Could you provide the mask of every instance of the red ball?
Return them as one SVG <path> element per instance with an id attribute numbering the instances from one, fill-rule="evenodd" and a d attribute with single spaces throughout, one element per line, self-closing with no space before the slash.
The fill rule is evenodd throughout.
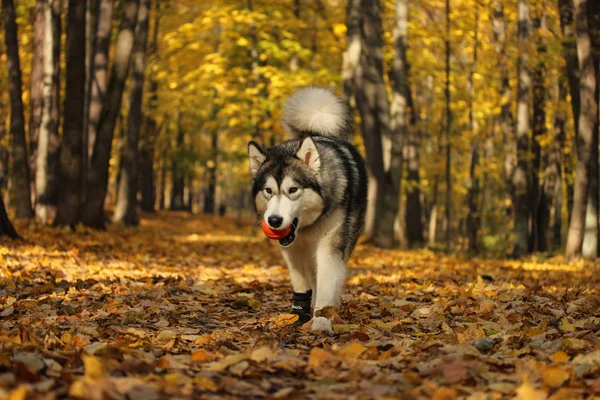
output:
<path id="1" fill-rule="evenodd" d="M 278 240 L 282 239 L 288 235 L 291 231 L 292 228 L 290 224 L 287 228 L 279 230 L 273 229 L 269 226 L 265 220 L 263 220 L 262 223 L 262 229 L 266 236 L 271 239 Z"/>

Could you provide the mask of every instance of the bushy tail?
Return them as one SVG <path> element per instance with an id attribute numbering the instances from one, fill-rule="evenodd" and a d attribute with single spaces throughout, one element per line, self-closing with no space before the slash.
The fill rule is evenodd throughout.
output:
<path id="1" fill-rule="evenodd" d="M 283 107 L 283 122 L 284 126 L 290 135 L 294 138 L 303 138 L 309 136 L 320 136 L 340 139 L 345 140 L 349 140 L 352 134 L 352 116 L 348 107 L 344 102 L 330 91 L 326 89 L 318 87 L 311 87 L 299 90 L 290 97 L 285 103 Z"/>

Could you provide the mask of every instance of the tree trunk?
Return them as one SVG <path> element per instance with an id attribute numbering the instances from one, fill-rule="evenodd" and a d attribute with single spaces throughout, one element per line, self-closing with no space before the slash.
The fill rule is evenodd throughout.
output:
<path id="1" fill-rule="evenodd" d="M 36 219 L 45 225 L 49 221 L 50 208 L 56 205 L 57 187 L 56 182 L 57 132 L 56 122 L 53 118 L 52 110 L 54 102 L 53 96 L 56 92 L 54 88 L 57 84 L 54 80 L 56 76 L 54 69 L 56 64 L 54 58 L 54 40 L 56 36 L 53 15 L 53 2 L 59 0 L 47 0 L 44 5 L 44 23 L 45 29 L 43 35 L 43 64 L 42 68 L 43 74 L 41 123 L 39 130 L 36 158 L 35 179 L 36 202 L 35 207 Z"/>
<path id="2" fill-rule="evenodd" d="M 155 115 L 158 104 L 158 84 L 156 80 L 155 74 L 150 67 L 149 78 L 149 91 L 147 113 L 145 120 L 145 129 L 142 135 L 142 141 L 140 147 L 140 172 L 139 177 L 141 197 L 141 210 L 148 212 L 154 212 L 156 196 L 154 179 L 155 181 L 154 160 L 155 142 L 158 135 L 158 130 Z M 154 5 L 154 25 L 152 39 L 149 44 L 148 55 L 149 59 L 156 57 L 157 51 L 160 16 L 159 0 L 155 0 Z"/>
<path id="3" fill-rule="evenodd" d="M 159 192 L 159 209 L 164 211 L 166 204 L 165 206 L 166 200 L 166 184 L 167 166 L 166 151 L 162 158 L 162 166 L 160 172 L 160 177 L 158 190 Z"/>
<path id="4" fill-rule="evenodd" d="M 9 91 L 11 115 L 10 124 L 12 143 L 12 159 L 16 196 L 16 218 L 33 218 L 33 212 L 31 204 L 29 172 L 29 161 L 27 153 L 27 146 L 25 136 L 25 129 L 24 110 L 22 98 L 22 84 L 20 64 L 18 50 L 18 37 L 13 0 L 2 0 L 2 10 L 5 33 L 6 53 L 6 58 L 9 75 Z"/>
<path id="5" fill-rule="evenodd" d="M 577 50 L 579 66 L 579 85 L 581 106 L 578 118 L 578 138 L 576 172 L 574 188 L 573 208 L 569 228 L 566 247 L 566 256 L 571 259 L 576 258 L 582 254 L 587 205 L 590 188 L 590 178 L 592 165 L 598 165 L 592 161 L 592 157 L 597 153 L 597 135 L 598 113 L 596 71 L 591 45 L 591 40 L 587 17 L 588 0 L 574 0 L 577 43 Z M 596 149 L 591 148 L 596 144 Z"/>
<path id="6" fill-rule="evenodd" d="M 203 213 L 208 214 L 214 215 L 216 212 L 216 198 L 217 176 L 218 154 L 218 132 L 213 132 L 211 140 L 213 158 L 212 156 L 212 165 L 209 165 L 207 173 L 208 175 L 208 185 L 205 194 Z"/>
<path id="7" fill-rule="evenodd" d="M 134 39 L 134 32 L 136 23 L 139 0 L 124 0 L 123 7 L 123 17 L 120 28 L 115 49 L 115 59 L 112 67 L 110 80 L 108 85 L 106 99 L 103 105 L 97 130 L 97 135 L 94 145 L 88 172 L 87 192 L 82 214 L 82 221 L 87 226 L 98 229 L 105 229 L 104 204 L 108 188 L 109 172 L 109 165 L 113 137 L 116 123 L 120 113 L 123 91 L 129 68 Z"/>
<path id="8" fill-rule="evenodd" d="M 499 94 L 501 101 L 501 109 L 498 118 L 498 122 L 504 147 L 505 156 L 504 165 L 504 176 L 509 197 L 514 199 L 514 194 L 513 179 L 516 163 L 515 149 L 513 144 L 515 139 L 514 130 L 514 120 L 512 112 L 512 93 L 509 82 L 509 78 L 507 66 L 506 43 L 506 26 L 503 2 L 502 0 L 496 0 L 494 7 L 493 28 L 495 51 L 498 57 L 497 68 L 499 72 Z M 511 208 L 514 213 L 514 200 Z"/>
<path id="9" fill-rule="evenodd" d="M 155 186 L 154 155 L 153 146 L 147 143 L 147 139 L 140 144 L 139 175 L 138 173 L 139 183 L 139 190 L 141 199 L 140 204 L 140 208 L 145 212 L 155 212 L 155 202 L 156 198 L 155 193 Z M 152 129 L 151 125 L 146 121 L 146 132 Z M 150 117 L 146 117 L 148 120 Z"/>
<path id="10" fill-rule="evenodd" d="M 37 145 L 42 118 L 43 96 L 42 92 L 43 88 L 43 80 L 45 20 L 44 10 L 47 6 L 48 0 L 36 0 L 34 11 L 33 38 L 33 51 L 30 80 L 30 97 L 29 142 L 30 170 L 32 174 L 31 178 L 33 179 L 35 175 Z M 35 193 L 36 199 L 39 194 Z"/>
<path id="11" fill-rule="evenodd" d="M 517 100 L 517 164 L 513 174 L 514 200 L 514 232 L 513 255 L 520 256 L 528 252 L 530 204 L 530 189 L 528 184 L 529 156 L 529 137 L 530 133 L 529 118 L 529 105 L 531 85 L 531 79 L 528 64 L 528 53 L 530 25 L 528 0 L 518 0 L 518 30 L 519 58 L 518 62 L 519 78 Z"/>
<path id="12" fill-rule="evenodd" d="M 180 111 L 178 114 L 178 124 L 176 142 L 176 147 L 175 156 L 172 162 L 172 183 L 170 203 L 170 209 L 179 211 L 184 209 L 185 174 L 181 165 L 181 160 L 178 160 L 178 154 L 183 150 L 184 140 L 184 132 L 182 122 L 183 115 Z"/>
<path id="13" fill-rule="evenodd" d="M 480 185 L 478 173 L 479 155 L 479 149 L 478 126 L 474 115 L 475 97 L 474 77 L 477 62 L 479 10 L 477 7 L 475 13 L 474 41 L 473 46 L 473 60 L 468 78 L 469 100 L 469 116 L 470 128 L 473 138 L 471 148 L 469 175 L 469 188 L 467 196 L 468 209 L 467 222 L 467 227 L 468 247 L 471 252 L 477 252 L 479 248 L 478 243 L 478 232 L 480 224 L 480 214 L 477 207 L 480 189 Z"/>
<path id="14" fill-rule="evenodd" d="M 16 239 L 19 239 L 20 237 L 16 231 L 8 216 L 2 196 L 0 196 L 0 236 L 5 236 Z"/>
<path id="15" fill-rule="evenodd" d="M 452 195 L 451 162 L 451 138 L 450 140 L 452 125 L 450 81 L 450 55 L 451 51 L 450 44 L 450 0 L 446 0 L 446 33 L 445 48 L 446 52 L 445 59 L 445 69 L 446 79 L 445 83 L 446 115 L 445 137 L 446 153 L 446 205 L 445 209 L 446 223 L 446 246 L 449 251 L 451 243 L 451 215 Z"/>
<path id="16" fill-rule="evenodd" d="M 361 0 L 349 0 L 346 12 L 346 23 L 347 27 L 346 42 L 347 47 L 343 54 L 342 69 L 342 85 L 343 89 L 342 96 L 345 101 L 354 109 L 355 108 L 354 95 L 354 78 L 360 61 L 361 49 L 361 27 L 362 21 L 361 14 Z"/>
<path id="17" fill-rule="evenodd" d="M 596 113 L 592 130 L 593 134 L 592 139 L 589 179 L 589 185 L 588 200 L 586 208 L 586 216 L 584 238 L 582 245 L 582 256 L 592 260 L 598 257 L 599 224 L 600 188 L 599 176 L 600 172 L 599 153 L 599 133 L 598 106 L 600 82 L 600 67 L 599 63 L 600 55 L 600 4 L 596 1 L 588 1 L 587 8 L 587 20 L 592 50 L 592 58 L 596 77 L 594 98 L 596 102 L 591 106 L 595 107 Z"/>
<path id="18" fill-rule="evenodd" d="M 99 0 L 98 14 L 95 22 L 96 30 L 94 37 L 91 72 L 92 77 L 89 81 L 90 86 L 88 90 L 89 95 L 88 108 L 87 135 L 87 146 L 88 159 L 92 155 L 103 105 L 106 100 L 106 95 L 108 76 L 108 55 L 110 43 L 113 8 L 113 0 Z"/>
<path id="19" fill-rule="evenodd" d="M 579 86 L 579 66 L 575 30 L 573 0 L 558 0 L 560 22 L 563 38 L 563 56 L 565 60 L 565 68 L 571 100 L 572 119 L 574 122 L 574 127 L 575 133 L 579 132 L 578 125 L 578 120 L 581 106 Z M 567 188 L 567 201 L 568 219 L 570 222 L 573 203 L 574 188 L 572 180 L 566 180 Z M 573 155 L 564 159 L 564 165 L 566 176 L 570 176 L 574 168 L 575 161 Z"/>
<path id="20" fill-rule="evenodd" d="M 408 0 L 397 0 L 395 6 L 394 48 L 393 68 L 391 75 L 392 86 L 391 125 L 391 158 L 389 168 L 386 172 L 382 203 L 383 209 L 381 214 L 382 222 L 380 229 L 376 232 L 375 241 L 380 247 L 391 248 L 397 244 L 394 233 L 394 221 L 396 220 L 400 204 L 400 187 L 402 175 L 404 141 L 407 136 L 408 128 L 408 96 L 410 89 L 408 82 L 408 68 L 406 54 L 407 42 Z M 417 149 L 412 147 L 413 151 Z"/>
<path id="21" fill-rule="evenodd" d="M 568 80 L 569 91 L 571 98 L 571 106 L 575 128 L 575 132 L 578 132 L 578 119 L 580 107 L 579 76 L 579 65 L 577 53 L 577 49 L 574 20 L 574 15 L 573 0 L 558 0 L 559 8 L 560 23 L 563 37 L 562 41 L 563 45 L 563 56 L 565 60 Z"/>
<path id="22" fill-rule="evenodd" d="M 377 245 L 386 245 L 377 241 L 385 236 L 385 232 L 393 232 L 394 218 L 385 222 L 382 217 L 385 206 L 384 199 L 386 184 L 386 164 L 389 164 L 389 154 L 384 150 L 390 147 L 384 144 L 384 138 L 389 138 L 389 105 L 383 79 L 383 68 L 381 34 L 381 22 L 379 2 L 363 0 L 361 2 L 353 0 L 349 4 L 348 17 L 357 14 L 353 7 L 360 7 L 361 20 L 360 31 L 359 61 L 353 79 L 354 95 L 357 107 L 361 116 L 361 129 L 365 144 L 367 167 L 370 183 L 369 195 L 370 201 L 365 229 L 367 234 L 371 233 Z M 354 38 L 355 32 L 349 29 L 348 33 L 349 41 Z M 348 27 L 354 29 L 357 27 L 353 25 Z M 355 22 L 349 21 L 349 25 Z M 392 228 L 387 227 L 388 223 Z"/>
<path id="23" fill-rule="evenodd" d="M 545 188 L 540 186 L 541 156 L 541 146 L 539 142 L 546 132 L 545 122 L 546 118 L 546 112 L 545 108 L 546 96 L 545 78 L 546 74 L 546 60 L 547 46 L 542 34 L 536 34 L 537 44 L 537 62 L 533 72 L 532 80 L 533 116 L 532 139 L 531 143 L 532 161 L 529 177 L 531 221 L 531 229 L 529 241 L 529 251 L 547 251 L 547 229 L 549 222 L 549 214 L 542 217 L 542 213 L 549 213 L 549 208 L 552 195 L 546 199 Z M 538 33 L 541 29 L 547 29 L 546 15 L 534 19 L 534 27 Z"/>
<path id="24" fill-rule="evenodd" d="M 119 182 L 119 194 L 115 210 L 114 222 L 122 223 L 126 225 L 136 225 L 140 222 L 137 210 L 138 159 L 138 151 L 140 128 L 142 121 L 142 108 L 144 77 L 146 57 L 146 48 L 148 33 L 149 12 L 150 0 L 141 0 L 138 12 L 138 19 L 135 34 L 135 39 L 133 56 L 133 68 L 130 89 L 130 100 L 126 143 L 121 156 L 122 164 L 122 172 Z"/>
<path id="25" fill-rule="evenodd" d="M 83 204 L 87 186 L 87 171 L 89 163 L 88 144 L 89 138 L 88 134 L 89 124 L 89 116 L 91 96 L 92 81 L 94 74 L 94 53 L 98 16 L 100 8 L 100 4 L 98 0 L 88 0 L 86 11 L 86 42 L 85 65 L 86 75 L 85 79 L 84 114 L 83 126 L 81 166 L 82 176 L 84 177 L 82 187 L 80 188 L 81 194 L 81 201 Z"/>
<path id="26" fill-rule="evenodd" d="M 407 80 L 406 93 L 408 111 L 410 111 L 410 121 L 407 139 L 404 151 L 407 171 L 406 182 L 406 202 L 404 216 L 406 227 L 406 239 L 409 247 L 414 247 L 422 245 L 425 241 L 423 234 L 422 207 L 421 200 L 420 175 L 420 158 L 419 154 L 420 148 L 420 140 L 422 133 L 418 127 L 420 118 L 413 100 L 412 92 L 408 80 Z M 410 78 L 410 66 L 405 58 L 406 78 Z"/>
<path id="27" fill-rule="evenodd" d="M 86 0 L 69 0 L 67 34 L 67 58 L 65 112 L 63 127 L 63 138 L 60 156 L 60 182 L 61 188 L 59 193 L 57 213 L 54 223 L 60 225 L 74 226 L 80 221 L 81 187 L 84 178 L 81 171 L 81 152 L 82 148 L 85 84 L 85 29 Z"/>
<path id="28" fill-rule="evenodd" d="M 561 208 L 562 204 L 561 181 L 561 164 L 560 166 L 562 144 L 564 143 L 565 131 L 565 116 L 562 110 L 562 105 L 565 95 L 563 87 L 559 85 L 559 108 L 557 111 L 554 122 L 554 137 L 550 149 L 548 150 L 547 161 L 541 186 L 540 200 L 538 206 L 538 251 L 546 251 L 559 248 L 561 240 Z M 550 230 L 552 207 L 554 210 L 554 221 Z"/>

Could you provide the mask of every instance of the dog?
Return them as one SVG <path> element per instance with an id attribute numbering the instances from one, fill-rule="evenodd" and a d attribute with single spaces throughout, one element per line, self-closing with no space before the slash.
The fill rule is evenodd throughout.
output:
<path id="1" fill-rule="evenodd" d="M 339 307 L 346 276 L 346 264 L 356 244 L 364 223 L 367 204 L 368 182 L 365 164 L 359 152 L 349 141 L 353 132 L 352 115 L 347 105 L 330 91 L 324 88 L 312 87 L 299 90 L 292 95 L 283 106 L 283 126 L 292 138 L 276 146 L 263 150 L 254 140 L 248 143 L 248 152 L 255 209 L 271 229 L 282 230 L 291 228 L 289 234 L 279 241 L 283 257 L 287 265 L 293 290 L 292 313 L 299 315 L 298 324 L 303 324 L 311 320 L 311 305 L 315 313 L 311 323 L 311 330 L 333 334 L 330 320 L 318 314 L 326 307 Z"/>

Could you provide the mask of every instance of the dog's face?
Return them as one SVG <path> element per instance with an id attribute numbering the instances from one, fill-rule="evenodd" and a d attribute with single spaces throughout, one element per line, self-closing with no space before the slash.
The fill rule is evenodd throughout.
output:
<path id="1" fill-rule="evenodd" d="M 293 229 L 314 223 L 323 211 L 324 203 L 320 193 L 319 176 L 320 161 L 316 146 L 312 139 L 307 138 L 301 141 L 287 142 L 279 146 L 264 150 L 255 142 L 250 142 L 248 148 L 250 168 L 253 178 L 253 195 L 256 209 L 272 229 L 281 230 L 293 224 Z"/>

